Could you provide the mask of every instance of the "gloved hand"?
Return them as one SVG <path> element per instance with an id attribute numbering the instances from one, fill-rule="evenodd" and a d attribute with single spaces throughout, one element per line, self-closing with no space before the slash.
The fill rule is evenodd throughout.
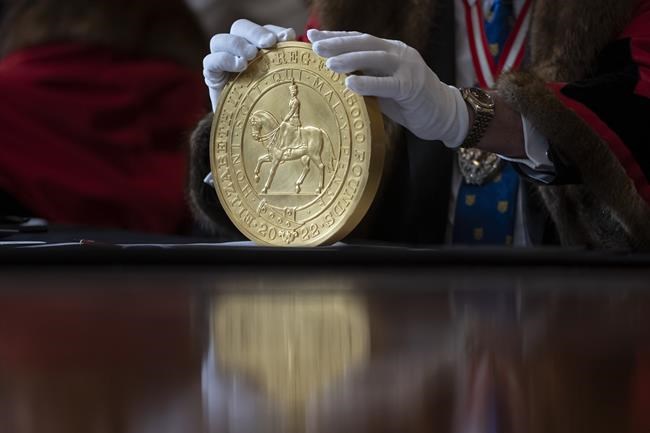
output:
<path id="1" fill-rule="evenodd" d="M 467 135 L 469 127 L 469 116 L 468 109 L 458 89 L 442 83 L 416 50 L 399 41 L 382 39 L 369 35 L 356 32 L 340 32 L 320 31 L 311 29 L 307 34 L 317 55 L 328 58 L 326 65 L 335 72 L 348 74 L 359 73 L 364 75 L 352 75 L 346 78 L 346 84 L 349 89 L 364 96 L 378 96 L 382 113 L 405 127 L 418 137 L 427 140 L 441 140 L 449 147 L 459 147 Z"/>
<path id="2" fill-rule="evenodd" d="M 205 57 L 203 62 L 205 82 L 209 88 L 213 111 L 217 108 L 219 96 L 227 81 L 230 73 L 236 73 L 244 71 L 247 67 L 249 61 L 255 58 L 259 48 L 270 48 L 278 42 L 295 40 L 295 31 L 290 28 L 284 28 L 272 25 L 261 26 L 245 19 L 234 21 L 229 34 L 217 34 L 211 39 L 210 46 L 211 53 Z"/>

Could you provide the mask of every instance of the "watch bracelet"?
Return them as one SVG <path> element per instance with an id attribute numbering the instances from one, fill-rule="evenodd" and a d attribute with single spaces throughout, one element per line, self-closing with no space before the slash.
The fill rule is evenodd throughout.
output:
<path id="1" fill-rule="evenodd" d="M 469 132 L 467 136 L 463 142 L 460 147 L 466 149 L 475 147 L 480 141 L 488 127 L 492 117 L 486 114 L 479 111 L 475 111 L 475 116 L 474 121 Z"/>

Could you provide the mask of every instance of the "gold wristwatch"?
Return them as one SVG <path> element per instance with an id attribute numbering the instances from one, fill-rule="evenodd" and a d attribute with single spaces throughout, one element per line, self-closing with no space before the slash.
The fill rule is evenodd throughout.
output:
<path id="1" fill-rule="evenodd" d="M 495 116 L 495 103 L 491 95 L 482 89 L 476 88 L 464 88 L 460 89 L 462 97 L 470 106 L 475 114 L 473 123 L 468 134 L 461 147 L 466 149 L 475 147 L 480 141 L 487 129 L 490 123 Z"/>

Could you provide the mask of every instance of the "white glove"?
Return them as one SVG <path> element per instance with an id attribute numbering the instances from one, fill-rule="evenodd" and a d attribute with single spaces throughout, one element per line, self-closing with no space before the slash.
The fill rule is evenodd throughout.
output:
<path id="1" fill-rule="evenodd" d="M 244 71 L 247 67 L 249 61 L 255 58 L 259 48 L 270 48 L 278 42 L 295 40 L 295 30 L 288 28 L 284 28 L 272 25 L 261 26 L 245 19 L 234 21 L 229 34 L 217 34 L 211 39 L 210 46 L 211 53 L 205 57 L 203 62 L 205 82 L 209 88 L 213 111 L 217 108 L 219 96 L 227 81 L 230 73 L 236 73 Z"/>
<path id="2" fill-rule="evenodd" d="M 429 68 L 416 50 L 399 41 L 382 39 L 369 35 L 356 32 L 336 32 L 312 30 L 308 30 L 308 38 L 313 44 L 313 49 L 318 55 L 328 58 L 326 66 L 337 73 L 360 73 L 364 75 L 352 75 L 346 78 L 346 86 L 351 90 L 363 96 L 375 96 L 379 98 L 381 110 L 385 115 L 405 127 L 418 137 L 427 140 L 440 140 L 452 148 L 460 146 L 466 137 L 469 129 L 469 117 L 468 108 L 458 89 L 442 83 L 433 71 Z"/>

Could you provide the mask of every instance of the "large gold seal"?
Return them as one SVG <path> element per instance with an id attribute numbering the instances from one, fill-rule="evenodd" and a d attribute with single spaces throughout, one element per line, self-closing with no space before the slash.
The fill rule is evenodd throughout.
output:
<path id="1" fill-rule="evenodd" d="M 314 53 L 309 44 L 295 42 L 279 43 L 275 49 L 261 51 L 245 71 L 232 79 L 222 92 L 213 122 L 210 151 L 212 172 L 218 197 L 225 211 L 235 225 L 245 236 L 259 244 L 279 246 L 314 246 L 336 242 L 351 232 L 364 216 L 375 196 L 382 173 L 385 149 L 383 125 L 376 100 L 359 96 L 345 87 L 345 76 L 331 71 L 325 65 L 325 60 Z"/>

